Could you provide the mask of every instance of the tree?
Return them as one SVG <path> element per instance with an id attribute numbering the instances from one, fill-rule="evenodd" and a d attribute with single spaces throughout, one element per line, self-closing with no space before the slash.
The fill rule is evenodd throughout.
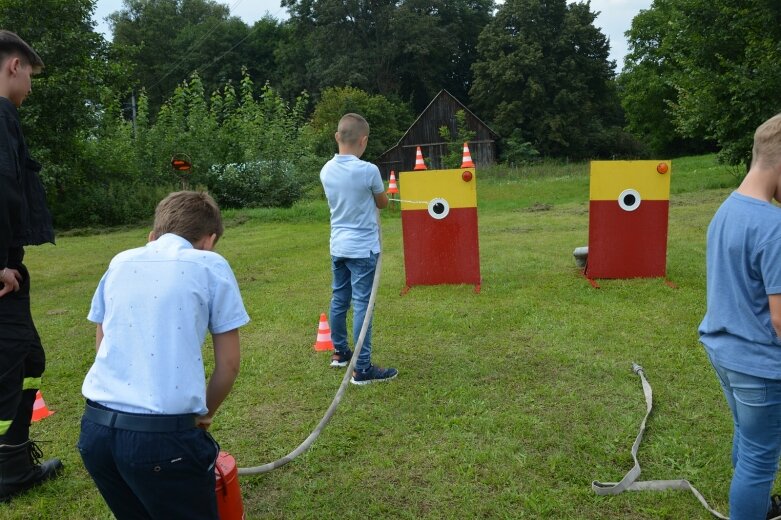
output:
<path id="1" fill-rule="evenodd" d="M 334 137 L 339 119 L 346 113 L 353 112 L 358 113 L 365 117 L 370 125 L 370 137 L 363 159 L 373 161 L 398 141 L 410 124 L 412 117 L 409 107 L 402 103 L 394 103 L 380 95 L 371 95 L 361 90 L 350 87 L 328 88 L 323 92 L 320 100 L 316 106 L 308 128 L 314 142 L 314 150 L 320 156 L 327 157 L 338 151 Z"/>
<path id="2" fill-rule="evenodd" d="M 729 0 L 655 0 L 651 8 L 637 16 L 629 33 L 632 51 L 628 57 L 626 70 L 621 79 L 623 101 L 631 129 L 661 146 L 666 144 L 665 137 L 679 135 L 698 142 L 713 141 L 719 146 L 721 159 L 727 163 L 748 165 L 754 128 L 781 109 L 781 92 L 777 87 L 781 80 L 781 4 L 774 0 L 747 0 L 739 3 Z M 663 124 L 670 132 L 665 136 L 653 126 Z"/>
<path id="3" fill-rule="evenodd" d="M 230 16 L 229 6 L 210 0 L 124 0 L 123 9 L 108 16 L 114 33 L 113 43 L 124 49 L 134 64 L 134 79 L 137 87 L 145 89 L 149 98 L 150 108 L 155 114 L 165 98 L 171 95 L 178 84 L 194 72 L 198 72 L 207 91 L 211 92 L 228 80 L 240 81 L 242 66 L 249 60 L 238 47 L 250 37 L 250 28 L 239 18 Z"/>
<path id="4" fill-rule="evenodd" d="M 35 15 L 31 17 L 29 1 L 23 0 L 4 0 L 0 6 L 0 26 L 12 28 L 40 54 L 45 64 L 44 72 L 33 80 L 33 90 L 21 112 L 25 133 L 33 154 L 44 166 L 42 175 L 51 203 L 67 198 L 69 190 L 74 190 L 86 181 L 87 171 L 83 163 L 83 148 L 85 140 L 92 134 L 100 115 L 101 102 L 106 91 L 121 83 L 125 72 L 125 65 L 120 61 L 109 62 L 111 51 L 101 35 L 95 31 L 91 17 L 94 9 L 94 0 L 41 0 L 35 4 Z"/>
<path id="5" fill-rule="evenodd" d="M 611 140 L 605 137 L 616 133 L 622 120 L 620 107 L 613 83 L 615 63 L 608 59 L 609 47 L 607 38 L 593 25 L 596 15 L 587 3 L 567 4 L 566 0 L 507 0 L 498 10 L 495 17 L 481 33 L 478 46 L 479 57 L 473 68 L 475 78 L 471 91 L 475 105 L 488 114 L 499 134 L 512 137 L 519 142 L 528 142 L 543 155 L 576 158 L 611 154 Z"/>
<path id="6" fill-rule="evenodd" d="M 331 86 L 353 86 L 369 93 L 410 100 L 416 110 L 421 110 L 440 89 L 446 88 L 456 95 L 466 97 L 471 81 L 470 66 L 476 54 L 476 43 L 479 32 L 489 19 L 493 4 L 491 0 L 315 0 L 282 0 L 289 13 L 292 38 L 282 45 L 278 55 L 284 56 L 288 75 L 295 75 L 294 84 L 316 93 Z"/>

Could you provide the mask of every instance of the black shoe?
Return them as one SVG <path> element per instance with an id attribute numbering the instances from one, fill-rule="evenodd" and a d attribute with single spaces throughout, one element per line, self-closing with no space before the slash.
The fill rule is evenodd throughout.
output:
<path id="1" fill-rule="evenodd" d="M 0 501 L 7 502 L 14 496 L 24 492 L 33 487 L 48 480 L 55 478 L 60 474 L 63 468 L 62 462 L 56 458 L 47 460 L 41 463 L 42 452 L 36 443 L 31 440 L 19 445 L 8 445 L 0 446 Z"/>
<path id="2" fill-rule="evenodd" d="M 781 495 L 772 495 L 770 501 L 770 507 L 767 514 L 766 519 L 769 520 L 774 519 L 781 516 Z"/>
<path id="3" fill-rule="evenodd" d="M 337 368 L 344 367 L 348 365 L 352 357 L 352 352 L 349 348 L 344 352 L 336 352 L 332 355 L 331 360 L 330 367 Z"/>

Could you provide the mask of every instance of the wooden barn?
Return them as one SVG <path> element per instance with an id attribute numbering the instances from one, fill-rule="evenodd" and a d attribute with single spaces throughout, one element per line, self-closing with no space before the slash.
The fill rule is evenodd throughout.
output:
<path id="1" fill-rule="evenodd" d="M 470 154 L 477 167 L 494 163 L 496 159 L 496 142 L 498 135 L 457 99 L 445 90 L 441 90 L 423 111 L 394 147 L 384 152 L 375 163 L 379 168 L 383 178 L 387 180 L 392 169 L 396 172 L 413 170 L 415 163 L 416 147 L 420 146 L 424 157 L 431 169 L 443 169 L 442 159 L 447 153 L 447 144 L 439 134 L 439 127 L 448 126 L 452 134 L 456 134 L 456 112 L 463 110 L 468 128 L 477 135 L 469 144 Z"/>

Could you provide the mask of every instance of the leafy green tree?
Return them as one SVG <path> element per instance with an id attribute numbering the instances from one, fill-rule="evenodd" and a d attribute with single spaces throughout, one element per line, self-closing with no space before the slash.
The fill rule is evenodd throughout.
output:
<path id="1" fill-rule="evenodd" d="M 397 143 L 399 139 L 412 121 L 412 115 L 407 104 L 393 102 L 381 95 L 371 95 L 359 89 L 350 87 L 327 88 L 323 93 L 320 100 L 316 106 L 308 127 L 309 132 L 314 143 L 314 150 L 320 157 L 327 157 L 338 151 L 334 137 L 339 119 L 346 113 L 352 112 L 362 114 L 370 124 L 370 138 L 363 158 L 368 161 L 376 160 L 382 153 Z"/>
<path id="2" fill-rule="evenodd" d="M 351 86 L 370 93 L 410 100 L 416 110 L 423 109 L 438 91 L 444 88 L 465 101 L 471 84 L 470 66 L 476 55 L 476 43 L 479 32 L 489 20 L 493 6 L 493 0 L 350 0 L 345 2 L 336 0 L 282 0 L 290 15 L 289 23 L 292 37 L 280 46 L 279 57 L 284 56 L 287 76 L 295 76 L 294 84 L 315 93 L 332 86 Z"/>
<path id="3" fill-rule="evenodd" d="M 622 99 L 632 131 L 649 140 L 656 148 L 671 149 L 684 138 L 683 145 L 715 142 L 720 150 L 720 159 L 731 164 L 749 164 L 753 130 L 764 120 L 781 110 L 781 92 L 777 87 L 781 79 L 781 4 L 773 0 L 655 0 L 651 7 L 636 17 L 629 32 L 631 49 L 622 78 Z"/>
<path id="4" fill-rule="evenodd" d="M 113 30 L 113 43 L 124 51 L 134 63 L 134 79 L 137 87 L 145 89 L 154 114 L 166 99 L 171 95 L 178 84 L 195 72 L 199 74 L 206 90 L 210 92 L 229 80 L 237 81 L 241 79 L 242 65 L 252 60 L 245 55 L 242 45 L 251 35 L 250 29 L 241 19 L 230 15 L 229 7 L 214 0 L 123 0 L 124 8 L 108 16 Z"/>
<path id="5" fill-rule="evenodd" d="M 588 3 L 568 4 L 566 0 L 508 0 L 498 8 L 494 18 L 481 33 L 478 46 L 479 58 L 472 68 L 475 77 L 471 92 L 474 103 L 493 123 L 500 135 L 512 136 L 520 143 L 528 142 L 543 155 L 580 158 L 611 153 L 606 135 L 622 124 L 621 110 L 613 83 L 615 63 L 608 59 L 609 49 L 608 40 L 594 24 L 596 13 L 592 12 Z"/>
<path id="6" fill-rule="evenodd" d="M 452 132 L 450 128 L 446 125 L 441 126 L 438 130 L 439 135 L 447 144 L 447 152 L 443 159 L 443 164 L 445 168 L 458 168 L 462 162 L 463 156 L 463 143 L 471 141 L 476 137 L 476 132 L 468 128 L 466 120 L 466 116 L 463 110 L 458 110 L 455 114 L 455 132 Z"/>
<path id="7" fill-rule="evenodd" d="M 121 60 L 116 60 L 101 35 L 95 31 L 91 18 L 95 0 L 41 0 L 35 3 L 34 14 L 27 0 L 4 0 L 0 5 L 0 27 L 11 28 L 36 49 L 46 64 L 43 73 L 33 79 L 32 91 L 21 112 L 25 134 L 34 155 L 44 166 L 42 175 L 51 203 L 63 203 L 86 182 L 89 169 L 85 163 L 83 149 L 85 141 L 91 136 L 99 118 L 101 102 L 106 91 L 123 82 L 125 67 Z"/>

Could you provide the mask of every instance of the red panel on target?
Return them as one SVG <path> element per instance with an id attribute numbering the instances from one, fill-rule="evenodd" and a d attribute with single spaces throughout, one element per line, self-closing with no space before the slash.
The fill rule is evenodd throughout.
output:
<path id="1" fill-rule="evenodd" d="M 591 200 L 589 207 L 589 248 L 586 275 L 590 278 L 664 277 L 666 269 L 666 251 L 669 200 L 646 200 L 634 211 L 628 212 L 622 209 L 616 201 Z"/>
<path id="2" fill-rule="evenodd" d="M 402 220 L 406 278 L 407 285 L 469 284 L 480 285 L 480 276 L 478 244 L 477 207 L 470 208 L 451 208 L 447 217 L 440 220 L 432 218 L 427 209 L 417 210 L 406 210 L 401 212 Z"/>

